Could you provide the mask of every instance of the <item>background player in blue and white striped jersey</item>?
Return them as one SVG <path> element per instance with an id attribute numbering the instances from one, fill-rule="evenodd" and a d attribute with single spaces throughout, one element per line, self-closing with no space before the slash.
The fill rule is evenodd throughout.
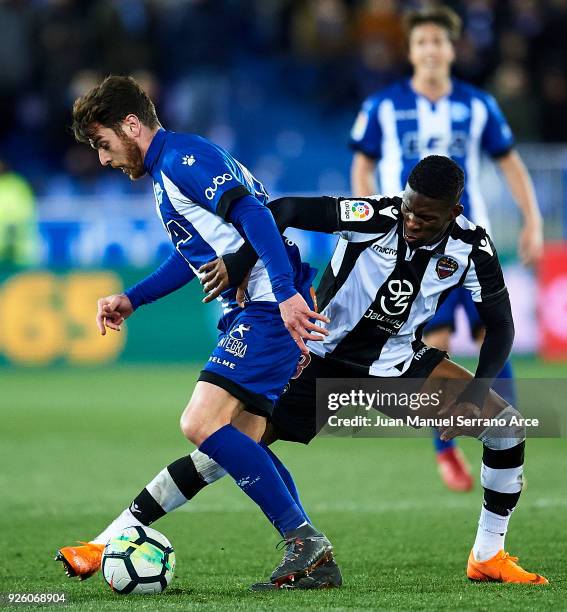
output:
<path id="1" fill-rule="evenodd" d="M 487 93 L 451 76 L 451 66 L 455 58 L 454 43 L 460 35 L 461 19 L 448 7 L 436 7 L 406 14 L 405 21 L 412 75 L 395 83 L 366 99 L 351 131 L 350 145 L 354 150 L 351 173 L 353 195 L 360 197 L 378 193 L 376 177 L 379 181 L 380 193 L 390 194 L 402 191 L 416 162 L 429 154 L 448 155 L 462 167 L 466 175 L 466 187 L 461 199 L 466 218 L 490 231 L 489 215 L 479 185 L 480 163 L 484 152 L 496 160 L 522 213 L 524 222 L 519 241 L 519 256 L 525 264 L 535 264 L 541 255 L 543 242 L 542 223 L 534 191 L 528 173 L 514 146 L 513 135 L 494 98 Z M 425 330 L 427 343 L 448 351 L 450 337 L 455 325 L 455 310 L 461 304 L 465 309 L 473 336 L 480 342 L 484 328 L 468 292 L 459 287 L 453 291 Z M 435 442 L 441 475 L 446 485 L 455 490 L 469 490 L 472 486 L 472 478 L 464 460 L 452 442 L 444 443 L 436 435 Z M 513 384 L 501 382 L 497 390 L 513 404 Z M 501 379 L 511 379 L 512 371 L 508 361 L 500 375 Z"/>
<path id="2" fill-rule="evenodd" d="M 100 163 L 121 169 L 134 180 L 149 174 L 153 180 L 157 211 L 176 249 L 157 271 L 124 293 L 99 299 L 97 323 L 103 336 L 108 328 L 116 330 L 136 309 L 174 291 L 194 279 L 203 263 L 237 249 L 247 237 L 262 259 L 251 273 L 247 308 L 235 307 L 235 290 L 223 292 L 224 314 L 219 323 L 219 340 L 202 372 L 180 421 L 184 435 L 232 476 L 240 488 L 257 504 L 288 542 L 284 558 L 270 578 L 276 583 L 304 576 L 320 561 L 331 557 L 332 546 L 325 536 L 313 528 L 300 503 L 289 473 L 273 453 L 257 443 L 275 403 L 296 368 L 302 350 L 307 351 L 302 338 L 317 340 L 323 337 L 309 331 L 319 329 L 310 319 L 329 320 L 311 310 L 301 294 L 308 298 L 315 271 L 302 262 L 296 246 L 283 240 L 266 205 L 267 196 L 260 182 L 227 152 L 200 136 L 165 131 L 160 124 L 152 101 L 132 78 L 111 76 L 76 101 L 73 108 L 73 130 L 78 141 L 88 143 L 98 151 Z M 73 565 L 78 551 L 69 547 L 58 552 L 69 573 L 84 576 L 91 573 Z M 118 519 L 125 526 L 131 525 L 135 506 Z M 175 481 L 168 481 L 163 487 L 175 490 Z M 187 468 L 183 461 L 175 468 L 181 471 Z"/>

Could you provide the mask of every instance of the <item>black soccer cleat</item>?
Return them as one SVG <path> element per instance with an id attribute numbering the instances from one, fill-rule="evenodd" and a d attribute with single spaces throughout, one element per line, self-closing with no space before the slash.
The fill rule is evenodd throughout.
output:
<path id="1" fill-rule="evenodd" d="M 320 565 L 332 559 L 332 546 L 329 540 L 321 533 L 315 530 L 311 525 L 307 524 L 289 532 L 284 540 L 286 549 L 282 561 L 270 576 L 270 581 L 278 586 L 284 583 L 294 582 L 300 578 L 309 574 Z"/>
<path id="2" fill-rule="evenodd" d="M 279 585 L 273 582 L 262 582 L 251 585 L 250 589 L 253 591 L 287 590 L 296 589 L 304 590 L 309 589 L 320 589 L 337 588 L 342 586 L 342 575 L 339 567 L 333 558 L 321 564 L 311 572 L 293 581 L 280 583 Z"/>

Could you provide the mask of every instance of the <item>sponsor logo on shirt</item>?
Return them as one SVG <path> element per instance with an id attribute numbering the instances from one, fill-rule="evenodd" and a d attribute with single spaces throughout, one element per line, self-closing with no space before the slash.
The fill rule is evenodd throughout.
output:
<path id="1" fill-rule="evenodd" d="M 371 308 L 369 308 L 366 312 L 363 317 L 369 320 L 374 320 L 389 324 L 397 331 L 404 325 L 404 321 L 394 318 L 388 317 L 376 311 Z"/>
<path id="2" fill-rule="evenodd" d="M 467 153 L 468 143 L 469 138 L 467 132 L 455 130 L 450 134 L 441 133 L 422 136 L 416 131 L 407 131 L 402 137 L 402 142 L 403 156 L 407 158 L 416 159 L 435 153 L 452 157 L 465 157 Z"/>
<path id="3" fill-rule="evenodd" d="M 189 155 L 184 155 L 182 158 L 182 164 L 185 165 L 192 166 L 196 161 L 196 160 L 193 154 Z"/>
<path id="4" fill-rule="evenodd" d="M 217 191 L 218 187 L 234 179 L 234 177 L 229 173 L 224 173 L 224 174 L 217 176 L 213 178 L 213 185 L 207 188 L 204 193 L 206 198 L 209 200 L 213 199 Z"/>
<path id="5" fill-rule="evenodd" d="M 436 272 L 439 279 L 443 280 L 450 277 L 457 271 L 458 267 L 458 262 L 454 259 L 447 256 L 443 256 L 437 261 L 436 266 Z"/>
<path id="6" fill-rule="evenodd" d="M 419 361 L 425 354 L 430 348 L 429 346 L 424 346 L 416 353 L 415 354 L 413 359 L 416 361 Z"/>
<path id="7" fill-rule="evenodd" d="M 380 215 L 389 217 L 393 219 L 397 219 L 398 217 L 398 213 L 399 211 L 392 205 L 387 207 L 386 207 L 379 210 Z"/>
<path id="8" fill-rule="evenodd" d="M 479 246 L 479 250 L 482 250 L 491 256 L 495 255 L 494 254 L 490 244 L 487 238 L 483 238 L 480 242 Z"/>
<path id="9" fill-rule="evenodd" d="M 409 305 L 409 300 L 413 292 L 413 286 L 411 282 L 405 279 L 401 280 L 393 279 L 388 282 L 387 288 L 391 295 L 381 297 L 380 304 L 381 308 L 387 315 L 398 316 L 405 312 Z"/>
<path id="10" fill-rule="evenodd" d="M 374 211 L 372 205 L 364 201 L 358 200 L 343 200 L 340 204 L 340 217 L 342 221 L 367 221 L 373 217 Z"/>
<path id="11" fill-rule="evenodd" d="M 395 117 L 397 121 L 412 120 L 417 120 L 417 109 L 408 109 L 406 110 L 395 110 Z"/>
<path id="12" fill-rule="evenodd" d="M 376 243 L 374 244 L 373 244 L 371 248 L 375 251 L 381 254 L 396 256 L 397 254 L 397 249 L 394 249 L 390 247 L 385 247 Z"/>

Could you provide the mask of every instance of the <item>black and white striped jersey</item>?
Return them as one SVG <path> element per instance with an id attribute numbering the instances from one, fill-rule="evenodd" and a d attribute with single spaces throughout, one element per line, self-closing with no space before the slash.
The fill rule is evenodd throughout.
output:
<path id="1" fill-rule="evenodd" d="M 317 291 L 319 310 L 330 318 L 329 333 L 322 342 L 308 342 L 309 349 L 315 354 L 361 368 L 370 375 L 394 377 L 404 373 L 421 347 L 422 330 L 452 289 L 461 285 L 470 290 L 474 301 L 488 304 L 508 297 L 501 268 L 494 245 L 483 228 L 477 227 L 461 215 L 438 243 L 411 249 L 403 238 L 403 219 L 400 208 L 402 201 L 400 197 L 388 198 L 375 196 L 370 198 L 336 198 L 336 226 L 341 236 Z"/>

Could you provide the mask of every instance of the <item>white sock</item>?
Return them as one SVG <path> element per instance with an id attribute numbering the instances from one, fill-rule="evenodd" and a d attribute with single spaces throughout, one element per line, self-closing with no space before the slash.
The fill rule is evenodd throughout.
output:
<path id="1" fill-rule="evenodd" d="M 499 550 L 504 549 L 504 542 L 510 516 L 502 516 L 489 511 L 483 507 L 481 511 L 475 542 L 473 546 L 473 555 L 477 561 L 487 561 L 496 555 Z"/>
<path id="2" fill-rule="evenodd" d="M 190 454 L 197 471 L 206 482 L 210 484 L 225 476 L 227 472 L 222 467 L 209 457 L 197 449 Z"/>
<path id="3" fill-rule="evenodd" d="M 105 544 L 112 538 L 122 532 L 126 528 L 132 526 L 144 526 L 132 513 L 128 507 L 103 531 L 95 538 L 91 540 L 92 543 Z"/>

